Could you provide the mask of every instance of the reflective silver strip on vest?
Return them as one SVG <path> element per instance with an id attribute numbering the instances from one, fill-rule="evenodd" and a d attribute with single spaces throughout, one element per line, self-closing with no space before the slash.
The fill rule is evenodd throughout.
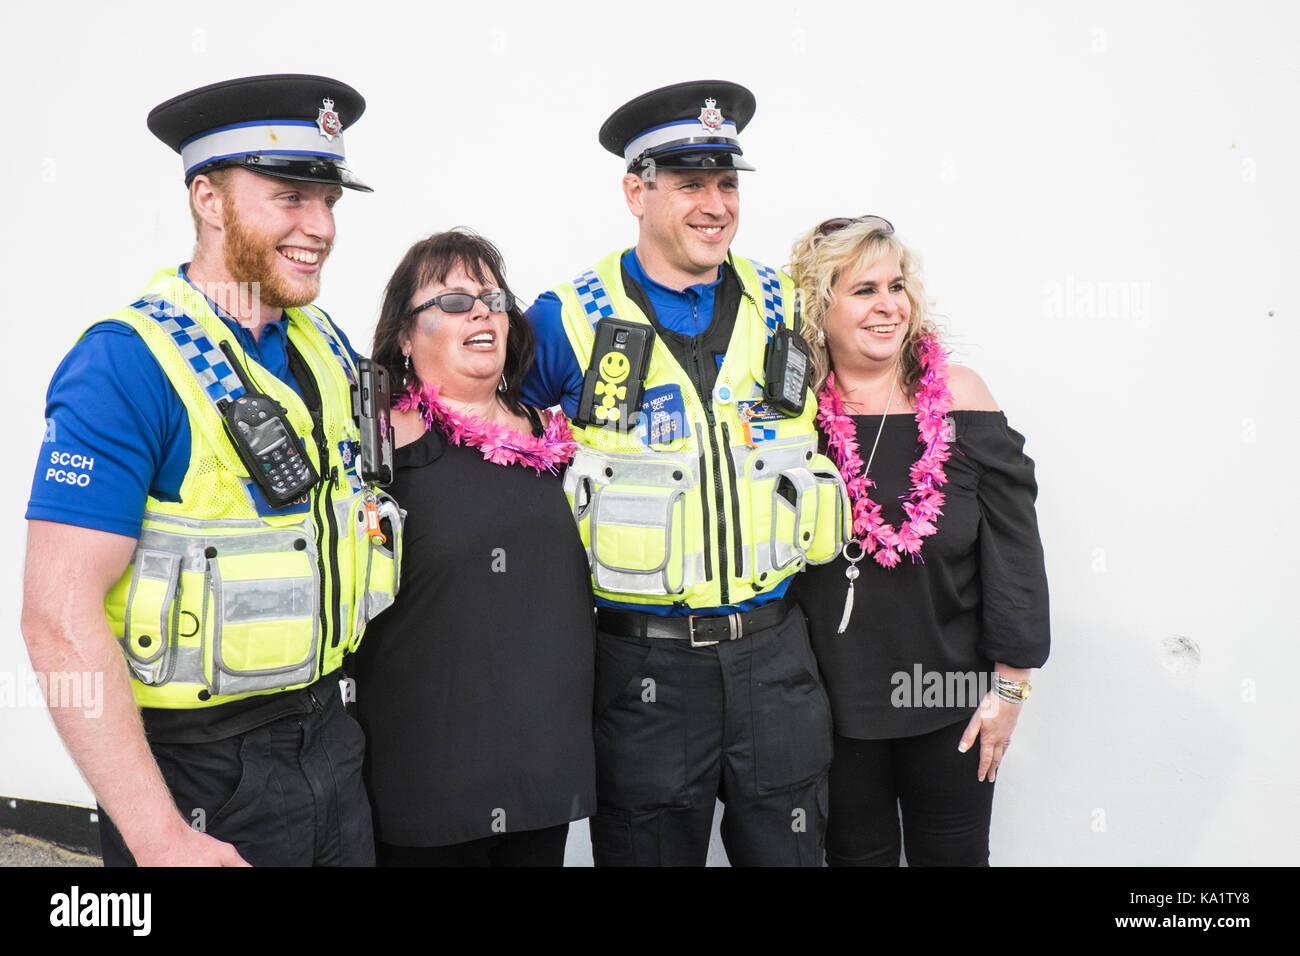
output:
<path id="1" fill-rule="evenodd" d="M 603 282 L 594 269 L 589 269 L 572 281 L 578 300 L 590 324 L 594 328 L 600 319 L 605 318 L 617 317 L 612 302 Z"/>
<path id="2" fill-rule="evenodd" d="M 783 309 L 783 299 L 780 280 L 776 271 L 752 259 L 748 260 L 757 273 L 762 291 L 762 302 L 764 313 L 764 321 L 767 328 L 767 336 L 770 340 L 784 320 Z"/>

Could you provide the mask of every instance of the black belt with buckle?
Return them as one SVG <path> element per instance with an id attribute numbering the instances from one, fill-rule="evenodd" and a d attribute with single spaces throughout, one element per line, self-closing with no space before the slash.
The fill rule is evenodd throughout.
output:
<path id="1" fill-rule="evenodd" d="M 621 636 L 641 638 L 688 640 L 693 647 L 710 646 L 729 640 L 737 640 L 751 633 L 780 623 L 794 606 L 792 601 L 783 597 L 755 609 L 723 615 L 667 616 L 641 612 L 631 612 L 602 607 L 596 612 L 600 631 Z"/>

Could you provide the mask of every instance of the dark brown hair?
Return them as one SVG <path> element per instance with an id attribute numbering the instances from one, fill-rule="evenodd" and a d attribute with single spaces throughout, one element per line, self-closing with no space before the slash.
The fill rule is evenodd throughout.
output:
<path id="1" fill-rule="evenodd" d="M 387 284 L 373 340 L 372 360 L 387 368 L 394 398 L 402 394 L 408 381 L 416 379 L 414 368 L 406 371 L 401 342 L 411 335 L 418 318 L 412 312 L 412 300 L 418 289 L 431 282 L 443 283 L 457 264 L 483 286 L 500 287 L 508 292 L 501 253 L 490 241 L 465 227 L 457 227 L 451 230 L 435 234 L 414 244 L 406 253 Z M 509 311 L 504 374 L 507 385 L 505 390 L 498 393 L 505 406 L 516 415 L 527 416 L 520 398 L 521 385 L 534 360 L 535 338 L 516 301 Z"/>

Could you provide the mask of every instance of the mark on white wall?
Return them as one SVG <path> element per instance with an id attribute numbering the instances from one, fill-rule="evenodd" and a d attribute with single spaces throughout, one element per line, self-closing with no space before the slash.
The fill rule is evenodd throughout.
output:
<path id="1" fill-rule="evenodd" d="M 1195 641 L 1187 637 L 1179 635 L 1173 635 L 1161 640 L 1161 663 L 1168 670 L 1176 674 L 1191 674 L 1198 668 L 1201 661 L 1201 650 Z"/>

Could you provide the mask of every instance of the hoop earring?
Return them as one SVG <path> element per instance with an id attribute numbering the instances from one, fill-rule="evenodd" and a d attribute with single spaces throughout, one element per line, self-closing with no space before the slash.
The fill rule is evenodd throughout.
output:
<path id="1" fill-rule="evenodd" d="M 503 393 L 507 392 L 508 386 L 507 381 L 503 371 L 500 382 L 500 384 L 498 388 L 498 392 Z"/>

